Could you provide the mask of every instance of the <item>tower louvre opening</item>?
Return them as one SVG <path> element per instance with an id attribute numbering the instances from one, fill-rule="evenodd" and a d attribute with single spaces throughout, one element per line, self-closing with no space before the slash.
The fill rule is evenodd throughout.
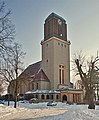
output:
<path id="1" fill-rule="evenodd" d="M 65 41 L 67 41 L 67 26 L 66 22 L 63 18 L 58 15 L 54 13 L 52 13 L 46 18 L 44 26 L 44 40 L 46 40 L 54 36 L 55 37 L 59 38 Z"/>

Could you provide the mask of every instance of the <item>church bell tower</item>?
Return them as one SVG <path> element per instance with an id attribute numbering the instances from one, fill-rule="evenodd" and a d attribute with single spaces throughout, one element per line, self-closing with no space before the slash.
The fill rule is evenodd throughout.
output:
<path id="1" fill-rule="evenodd" d="M 67 41 L 67 26 L 66 22 L 63 18 L 59 16 L 54 13 L 53 13 L 49 15 L 45 21 L 44 28 L 44 40 L 46 40 L 52 37 L 53 36 L 61 39 Z"/>
<path id="2" fill-rule="evenodd" d="M 69 87 L 70 83 L 70 43 L 67 39 L 67 25 L 65 20 L 61 17 L 54 13 L 52 13 L 46 18 L 44 26 L 44 39 L 41 43 L 42 47 L 42 68 L 45 73 L 49 79 L 50 81 L 50 89 L 57 89 L 61 87 Z"/>

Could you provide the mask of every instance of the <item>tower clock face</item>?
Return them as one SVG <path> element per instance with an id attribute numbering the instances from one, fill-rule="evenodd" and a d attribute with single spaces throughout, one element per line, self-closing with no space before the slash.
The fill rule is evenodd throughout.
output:
<path id="1" fill-rule="evenodd" d="M 61 25 L 62 23 L 62 22 L 59 18 L 58 20 L 58 24 Z"/>

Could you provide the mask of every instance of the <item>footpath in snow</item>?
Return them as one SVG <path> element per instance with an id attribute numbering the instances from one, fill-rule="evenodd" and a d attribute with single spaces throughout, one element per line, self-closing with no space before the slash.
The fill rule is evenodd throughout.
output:
<path id="1" fill-rule="evenodd" d="M 21 103 L 20 102 L 19 107 L 16 108 L 16 109 L 11 106 L 8 107 L 8 106 L 0 104 L 0 120 L 99 120 L 99 105 L 98 107 L 97 105 L 95 110 L 91 110 L 87 108 L 89 106 L 85 105 L 68 105 L 65 103 L 58 103 L 57 106 L 48 106 L 46 105 L 47 103 L 30 104 L 28 103 Z"/>

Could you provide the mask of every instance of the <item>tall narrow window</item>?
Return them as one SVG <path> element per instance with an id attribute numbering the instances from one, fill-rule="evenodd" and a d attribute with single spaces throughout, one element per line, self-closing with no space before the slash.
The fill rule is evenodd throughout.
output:
<path id="1" fill-rule="evenodd" d="M 59 84 L 64 84 L 65 82 L 64 83 L 65 76 L 65 72 L 64 74 L 65 67 L 63 65 L 59 65 Z"/>
<path id="2" fill-rule="evenodd" d="M 30 81 L 28 85 L 28 90 L 30 90 Z"/>
<path id="3" fill-rule="evenodd" d="M 64 84 L 64 70 L 62 70 L 62 84 Z"/>
<path id="4" fill-rule="evenodd" d="M 32 83 L 32 91 L 34 88 L 34 83 Z"/>
<path id="5" fill-rule="evenodd" d="M 61 85 L 61 69 L 59 69 L 59 81 Z"/>
<path id="6" fill-rule="evenodd" d="M 37 84 L 37 90 L 38 88 L 38 82 Z"/>

